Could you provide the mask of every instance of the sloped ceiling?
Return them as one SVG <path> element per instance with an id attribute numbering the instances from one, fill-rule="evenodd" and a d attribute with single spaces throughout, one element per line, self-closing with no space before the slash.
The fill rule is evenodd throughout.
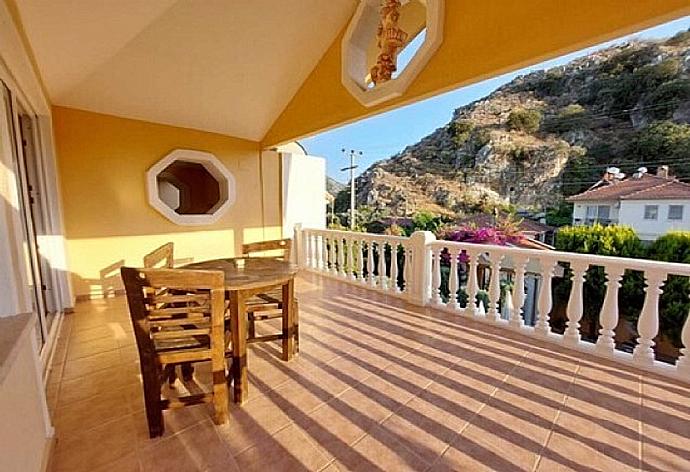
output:
<path id="1" fill-rule="evenodd" d="M 350 18 L 356 6 L 357 0 L 16 0 L 22 23 L 52 104 L 126 117 L 214 132 L 259 141 L 285 107 Z"/>

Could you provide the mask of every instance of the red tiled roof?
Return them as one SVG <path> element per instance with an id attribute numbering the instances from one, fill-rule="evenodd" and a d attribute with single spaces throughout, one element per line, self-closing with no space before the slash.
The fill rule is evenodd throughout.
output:
<path id="1" fill-rule="evenodd" d="M 669 181 L 669 182 L 653 187 L 641 190 L 625 196 L 620 199 L 624 200 L 650 200 L 673 199 L 690 199 L 690 184 L 678 181 Z"/>
<path id="2" fill-rule="evenodd" d="M 567 198 L 568 202 L 590 201 L 613 200 L 622 199 L 642 191 L 648 192 L 644 198 L 647 199 L 655 194 L 654 189 L 672 183 L 678 183 L 685 186 L 688 184 L 683 184 L 675 180 L 648 174 L 644 174 L 641 178 L 629 178 L 622 181 L 616 181 L 591 188 L 584 192 Z M 688 192 L 687 196 L 690 196 L 690 185 L 688 185 Z M 667 197 L 656 197 L 659 198 L 669 198 Z"/>
<path id="3" fill-rule="evenodd" d="M 473 225 L 479 227 L 493 227 L 495 224 L 495 219 L 494 215 L 486 213 L 481 213 L 462 218 L 457 221 L 457 224 L 462 225 Z M 525 232 L 542 233 L 551 231 L 555 228 L 529 219 L 523 218 L 519 226 L 520 231 Z M 498 217 L 501 218 L 507 216 L 503 214 Z"/>

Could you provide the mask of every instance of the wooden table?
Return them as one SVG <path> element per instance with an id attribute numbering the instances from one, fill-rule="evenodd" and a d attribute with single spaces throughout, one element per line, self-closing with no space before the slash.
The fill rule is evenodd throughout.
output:
<path id="1" fill-rule="evenodd" d="M 234 389 L 234 402 L 241 403 L 247 400 L 248 394 L 247 369 L 247 326 L 246 301 L 251 297 L 277 287 L 282 287 L 282 302 L 283 310 L 287 310 L 287 316 L 283 316 L 283 360 L 290 360 L 294 351 L 294 312 L 293 308 L 294 292 L 294 278 L 298 270 L 296 265 L 279 259 L 259 257 L 255 258 L 235 258 L 211 260 L 185 265 L 183 269 L 216 270 L 224 272 L 226 289 L 229 302 L 232 343 L 232 370 Z"/>

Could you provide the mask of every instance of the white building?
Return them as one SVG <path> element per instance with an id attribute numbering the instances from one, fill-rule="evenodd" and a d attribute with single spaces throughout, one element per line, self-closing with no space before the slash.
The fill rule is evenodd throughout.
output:
<path id="1" fill-rule="evenodd" d="M 642 240 L 652 241 L 670 231 L 679 230 L 690 231 L 690 184 L 684 183 L 669 175 L 668 166 L 660 166 L 655 175 L 648 174 L 644 168 L 631 177 L 626 179 L 614 169 L 608 169 L 602 180 L 583 193 L 569 197 L 568 201 L 574 203 L 573 218 L 573 225 L 610 224 L 618 224 L 631 226 Z"/>

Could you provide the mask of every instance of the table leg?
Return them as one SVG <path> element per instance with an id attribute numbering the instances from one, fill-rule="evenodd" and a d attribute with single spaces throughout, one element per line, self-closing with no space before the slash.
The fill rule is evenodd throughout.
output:
<path id="1" fill-rule="evenodd" d="M 294 352 L 295 326 L 294 311 L 294 280 L 290 279 L 287 283 L 282 286 L 282 305 L 284 314 L 282 318 L 282 327 L 283 337 L 282 341 L 283 357 L 284 362 L 292 359 Z"/>
<path id="2" fill-rule="evenodd" d="M 230 296 L 231 330 L 232 342 L 232 354 L 233 358 L 232 369 L 234 393 L 234 401 L 241 404 L 245 402 L 248 396 L 247 367 L 247 346 L 246 342 L 247 338 L 246 310 L 245 299 L 241 291 L 231 291 Z"/>

